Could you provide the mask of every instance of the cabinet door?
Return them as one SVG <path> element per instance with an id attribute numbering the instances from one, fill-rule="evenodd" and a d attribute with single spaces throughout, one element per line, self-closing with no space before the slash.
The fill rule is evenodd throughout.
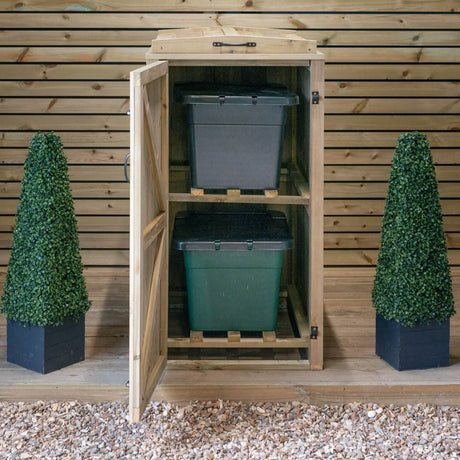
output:
<path id="1" fill-rule="evenodd" d="M 167 360 L 168 261 L 168 121 L 168 63 L 163 61 L 157 61 L 130 73 L 130 256 L 130 345 L 129 358 L 130 362 L 129 389 L 130 422 L 138 422 L 165 368 Z"/>

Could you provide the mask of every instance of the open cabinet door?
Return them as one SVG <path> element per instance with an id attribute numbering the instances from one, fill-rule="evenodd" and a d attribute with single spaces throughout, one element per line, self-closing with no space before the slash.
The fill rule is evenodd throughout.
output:
<path id="1" fill-rule="evenodd" d="M 130 209 L 130 348 L 129 352 L 130 368 L 129 380 L 130 384 L 129 395 L 130 420 L 133 424 L 139 420 L 165 368 L 167 360 L 168 269 L 168 179 L 169 175 L 168 130 L 168 63 L 163 61 L 158 61 L 133 71 L 130 75 Z"/>

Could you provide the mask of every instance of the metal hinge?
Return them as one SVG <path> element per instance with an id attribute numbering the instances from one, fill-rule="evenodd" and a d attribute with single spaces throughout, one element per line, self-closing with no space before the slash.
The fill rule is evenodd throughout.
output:
<path id="1" fill-rule="evenodd" d="M 311 329 L 310 335 L 310 339 L 317 339 L 318 337 L 318 327 L 316 326 L 312 326 Z"/>
<path id="2" fill-rule="evenodd" d="M 312 94 L 312 104 L 319 104 L 320 97 L 319 96 L 319 92 L 317 91 L 313 91 Z"/>

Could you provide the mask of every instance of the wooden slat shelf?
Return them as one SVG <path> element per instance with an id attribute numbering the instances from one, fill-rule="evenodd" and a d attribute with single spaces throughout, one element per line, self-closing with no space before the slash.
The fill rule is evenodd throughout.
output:
<path id="1" fill-rule="evenodd" d="M 285 205 L 289 204 L 294 205 L 308 205 L 310 199 L 300 196 L 295 196 L 279 195 L 275 197 L 271 197 L 263 195 L 256 195 L 242 194 L 238 195 L 218 194 L 191 195 L 190 193 L 169 193 L 169 200 L 172 202 L 201 202 L 232 203 L 241 203 L 274 204 L 280 204 Z"/>
<path id="2" fill-rule="evenodd" d="M 279 371 L 281 368 L 283 371 L 296 370 L 309 370 L 309 361 L 306 359 L 266 359 L 245 361 L 237 359 L 208 359 L 192 360 L 170 359 L 167 365 L 168 370 L 190 370 L 192 369 L 205 371 L 208 370 L 217 370 L 236 371 L 241 370 L 262 371 Z"/>
<path id="3" fill-rule="evenodd" d="M 227 337 L 203 337 L 202 341 L 193 341 L 193 339 L 185 337 L 186 338 L 168 338 L 168 347 L 173 348 L 268 348 L 272 349 L 277 348 L 306 348 L 308 345 L 308 341 L 303 338 L 276 338 L 276 340 L 272 342 L 265 341 L 262 337 L 243 337 L 238 341 L 232 341 Z"/>
<path id="4" fill-rule="evenodd" d="M 205 193 L 205 189 L 201 188 L 191 188 L 189 193 L 193 196 L 203 196 Z M 262 192 L 264 192 L 264 196 L 268 197 L 273 198 L 278 196 L 278 190 L 274 189 L 266 189 Z M 226 195 L 229 196 L 241 196 L 243 190 L 239 189 L 227 189 L 226 191 Z M 244 190 L 243 193 L 244 195 Z"/>
<path id="5" fill-rule="evenodd" d="M 169 192 L 169 202 L 180 202 L 233 203 L 296 205 L 301 205 L 308 206 L 310 199 L 310 195 L 308 183 L 303 175 L 295 165 L 291 165 L 287 169 L 282 167 L 281 174 L 281 181 L 286 181 L 293 184 L 298 195 L 285 195 L 276 190 L 264 190 L 257 194 L 246 193 L 243 191 L 236 189 L 223 190 L 222 193 L 208 193 L 203 189 L 192 188 L 189 192 Z M 177 166 L 170 169 L 175 173 L 183 173 L 189 168 Z"/>
<path id="6" fill-rule="evenodd" d="M 291 310 L 293 318 L 295 322 L 293 330 L 298 330 L 297 336 L 287 337 L 281 337 L 274 331 L 266 331 L 258 333 L 246 333 L 246 338 L 244 332 L 236 331 L 227 331 L 225 336 L 206 336 L 206 332 L 200 331 L 190 331 L 189 337 L 168 337 L 168 348 L 264 348 L 268 349 L 289 348 L 308 348 L 309 344 L 309 331 L 307 314 L 303 306 L 299 293 L 294 285 L 288 285 L 288 300 L 287 305 Z M 280 297 L 283 297 L 284 291 L 282 291 Z"/>

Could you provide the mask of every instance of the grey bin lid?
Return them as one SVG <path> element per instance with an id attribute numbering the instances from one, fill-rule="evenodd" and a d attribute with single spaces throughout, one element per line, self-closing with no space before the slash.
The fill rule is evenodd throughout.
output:
<path id="1" fill-rule="evenodd" d="M 254 86 L 222 85 L 201 82 L 197 83 L 179 83 L 175 85 L 175 101 L 184 104 L 232 104 L 247 105 L 260 104 L 267 105 L 290 106 L 299 104 L 299 99 L 297 95 L 287 90 L 286 87 L 278 85 Z"/>
<path id="2" fill-rule="evenodd" d="M 175 224 L 172 239 L 172 248 L 180 250 L 286 250 L 293 248 L 293 239 L 290 233 L 286 218 L 282 212 L 274 211 L 263 212 L 201 213 L 183 211 L 178 213 L 175 218 Z"/>

